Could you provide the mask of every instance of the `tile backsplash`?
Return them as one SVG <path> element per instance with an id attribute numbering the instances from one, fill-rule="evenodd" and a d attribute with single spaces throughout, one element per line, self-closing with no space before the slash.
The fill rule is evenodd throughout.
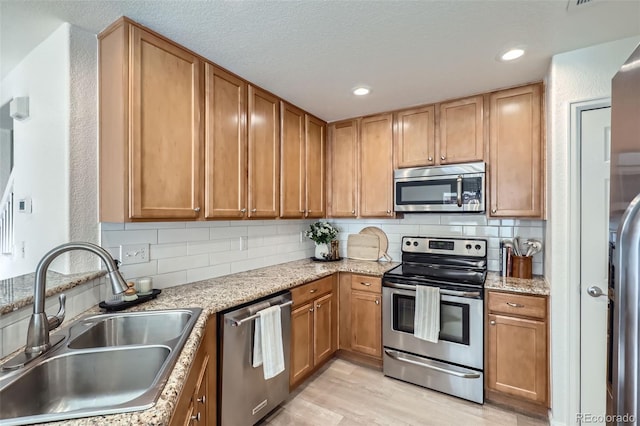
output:
<path id="1" fill-rule="evenodd" d="M 124 244 L 149 244 L 149 262 L 119 266 L 126 279 L 152 276 L 154 288 L 163 288 L 314 256 L 314 244 L 302 234 L 314 220 L 261 220 L 255 221 L 165 222 L 153 223 L 101 223 L 102 245 L 116 258 L 120 258 L 120 246 Z M 489 270 L 498 271 L 498 246 L 501 239 L 515 237 L 544 239 L 545 222 L 540 220 L 489 220 L 484 215 L 468 214 L 408 214 L 402 219 L 327 219 L 340 227 L 341 255 L 346 257 L 346 244 L 349 233 L 357 233 L 366 226 L 377 226 L 384 230 L 389 240 L 389 254 L 395 262 L 401 259 L 401 238 L 408 235 L 456 237 L 487 238 L 489 246 L 488 259 Z M 543 256 L 541 252 L 533 258 L 533 274 L 544 274 Z"/>
<path id="2" fill-rule="evenodd" d="M 152 277 L 154 288 L 163 288 L 277 264 L 313 256 L 314 243 L 301 235 L 313 220 L 276 220 L 264 221 L 253 221 L 170 222 L 150 223 L 101 223 L 101 245 L 110 252 L 114 258 L 120 259 L 120 246 L 128 244 L 149 244 L 149 262 L 119 266 L 120 270 L 128 280 L 146 276 Z"/>

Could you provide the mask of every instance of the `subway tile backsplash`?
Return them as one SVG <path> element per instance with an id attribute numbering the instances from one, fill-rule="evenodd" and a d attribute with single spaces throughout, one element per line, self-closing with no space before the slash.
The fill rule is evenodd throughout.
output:
<path id="1" fill-rule="evenodd" d="M 120 258 L 120 245 L 146 243 L 150 245 L 150 262 L 120 266 L 125 278 L 132 279 L 147 276 L 154 278 L 154 287 L 163 288 L 314 256 L 314 244 L 302 234 L 314 220 L 258 220 L 252 221 L 171 222 L 115 224 L 101 223 L 102 245 L 116 258 Z M 493 271 L 498 271 L 499 243 L 501 239 L 517 236 L 524 238 L 536 238 L 544 242 L 545 220 L 489 219 L 484 215 L 468 214 L 406 214 L 403 219 L 326 219 L 340 227 L 341 255 L 345 257 L 348 233 L 357 233 L 366 226 L 377 226 L 384 230 L 389 240 L 389 254 L 395 262 L 401 260 L 401 238 L 408 235 L 481 238 L 488 239 L 488 268 Z M 533 258 L 533 274 L 544 274 L 543 252 Z"/>

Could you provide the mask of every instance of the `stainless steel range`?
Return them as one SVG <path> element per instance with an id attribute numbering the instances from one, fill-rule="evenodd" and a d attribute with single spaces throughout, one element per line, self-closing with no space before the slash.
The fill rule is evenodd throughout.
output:
<path id="1" fill-rule="evenodd" d="M 434 238 L 426 237 L 402 237 L 402 264 L 384 274 L 383 279 L 383 344 L 384 348 L 383 369 L 385 375 L 479 403 L 483 403 L 483 365 L 484 361 L 483 324 L 484 320 L 483 293 L 487 270 L 487 241 L 478 239 Z M 436 344 L 414 336 L 415 303 L 417 286 L 439 287 L 440 301 L 440 331 Z"/>

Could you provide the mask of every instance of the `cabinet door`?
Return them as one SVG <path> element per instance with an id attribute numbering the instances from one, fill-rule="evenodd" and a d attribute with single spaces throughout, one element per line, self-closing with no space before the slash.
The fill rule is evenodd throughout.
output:
<path id="1" fill-rule="evenodd" d="M 488 359 L 488 388 L 536 402 L 544 403 L 547 399 L 547 345 L 546 326 L 545 322 L 493 314 L 489 314 Z"/>
<path id="2" fill-rule="evenodd" d="M 543 185 L 542 181 L 543 161 L 543 147 L 541 137 L 541 85 L 532 85 L 493 93 L 490 97 L 490 143 L 489 174 L 491 190 L 489 194 L 490 215 L 496 217 L 508 216 L 515 217 L 542 217 Z"/>
<path id="3" fill-rule="evenodd" d="M 357 153 L 358 123 L 355 119 L 344 122 L 331 124 L 330 130 L 330 190 L 328 194 L 329 200 L 329 208 L 328 215 L 332 217 L 357 217 L 357 201 L 356 197 L 357 191 L 358 170 L 357 165 L 358 158 Z"/>
<path id="4" fill-rule="evenodd" d="M 281 181 L 280 198 L 280 217 L 287 218 L 299 218 L 304 217 L 305 209 L 305 129 L 305 116 L 304 112 L 285 102 L 281 102 L 281 168 L 280 177 Z"/>
<path id="5" fill-rule="evenodd" d="M 208 63 L 205 65 L 206 85 L 205 108 L 206 125 L 205 130 L 205 218 L 242 218 L 246 212 L 247 164 L 246 110 L 247 84 L 242 80 Z"/>
<path id="6" fill-rule="evenodd" d="M 440 132 L 439 147 L 440 163 L 445 164 L 478 161 L 482 161 L 484 157 L 483 103 L 483 96 L 474 97 L 440 104 L 439 126 Z"/>
<path id="7" fill-rule="evenodd" d="M 201 196 L 201 169 L 202 125 L 201 121 L 202 95 L 201 87 L 202 63 L 196 56 L 174 45 L 139 28 L 131 27 L 130 102 L 130 127 L 131 135 L 129 153 L 131 167 L 129 186 L 130 205 L 129 218 L 193 219 L 200 216 Z"/>
<path id="8" fill-rule="evenodd" d="M 426 166 L 435 164 L 435 107 L 432 105 L 425 107 L 412 109 L 398 112 L 396 115 L 396 127 L 395 148 L 397 167 L 403 167 Z"/>
<path id="9" fill-rule="evenodd" d="M 312 301 L 293 310 L 291 314 L 291 347 L 290 384 L 292 385 L 304 377 L 307 373 L 313 369 L 313 311 L 314 302 Z"/>
<path id="10" fill-rule="evenodd" d="M 279 163 L 280 134 L 279 111 L 279 102 L 277 98 L 261 90 L 249 85 L 248 140 L 248 147 L 249 163 L 248 167 L 249 181 L 249 190 L 248 199 L 249 217 L 274 218 L 278 217 L 279 211 L 279 176 L 280 172 Z"/>
<path id="11" fill-rule="evenodd" d="M 306 184 L 306 208 L 306 217 L 313 218 L 320 218 L 325 217 L 325 123 L 313 117 L 306 115 L 306 133 L 305 142 L 306 168 L 305 166 L 306 176 L 305 180 Z"/>
<path id="12" fill-rule="evenodd" d="M 393 147 L 392 114 L 385 114 L 365 118 L 361 120 L 360 139 L 360 217 L 388 217 L 393 215 Z"/>
<path id="13" fill-rule="evenodd" d="M 381 295 L 372 293 L 355 290 L 351 291 L 351 350 L 380 358 L 382 355 L 381 322 Z"/>
<path id="14" fill-rule="evenodd" d="M 318 365 L 333 354 L 335 347 L 333 339 L 335 325 L 333 319 L 334 316 L 333 293 L 328 294 L 319 298 L 314 301 L 314 365 Z"/>

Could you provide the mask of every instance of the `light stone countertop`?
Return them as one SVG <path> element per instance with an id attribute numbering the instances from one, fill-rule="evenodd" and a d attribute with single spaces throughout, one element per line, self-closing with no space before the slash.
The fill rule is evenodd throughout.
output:
<path id="1" fill-rule="evenodd" d="M 550 287 L 544 276 L 534 276 L 530 279 L 526 279 L 510 277 L 504 277 L 495 272 L 488 272 L 485 284 L 485 290 L 496 290 L 513 292 L 534 295 L 543 295 L 548 296 L 550 293 Z"/>
<path id="2" fill-rule="evenodd" d="M 203 336 L 207 320 L 211 315 L 229 308 L 330 275 L 336 272 L 350 272 L 378 276 L 399 264 L 394 262 L 378 262 L 347 260 L 332 262 L 314 262 L 309 259 L 305 259 L 220 277 L 200 281 L 190 284 L 164 289 L 157 299 L 132 307 L 130 311 L 185 308 L 202 308 L 203 310 L 190 335 L 157 402 L 152 408 L 142 411 L 112 415 L 83 418 L 50 423 L 52 425 L 161 425 L 168 425 L 191 365 Z M 96 307 L 82 314 L 98 312 L 100 308 Z"/>
<path id="3" fill-rule="evenodd" d="M 0 316 L 14 311 L 33 303 L 35 272 L 21 276 L 0 280 Z M 90 272 L 66 275 L 51 271 L 47 271 L 46 282 L 46 292 L 45 296 L 49 297 L 65 291 L 96 278 L 106 275 L 107 270 L 101 270 Z"/>

